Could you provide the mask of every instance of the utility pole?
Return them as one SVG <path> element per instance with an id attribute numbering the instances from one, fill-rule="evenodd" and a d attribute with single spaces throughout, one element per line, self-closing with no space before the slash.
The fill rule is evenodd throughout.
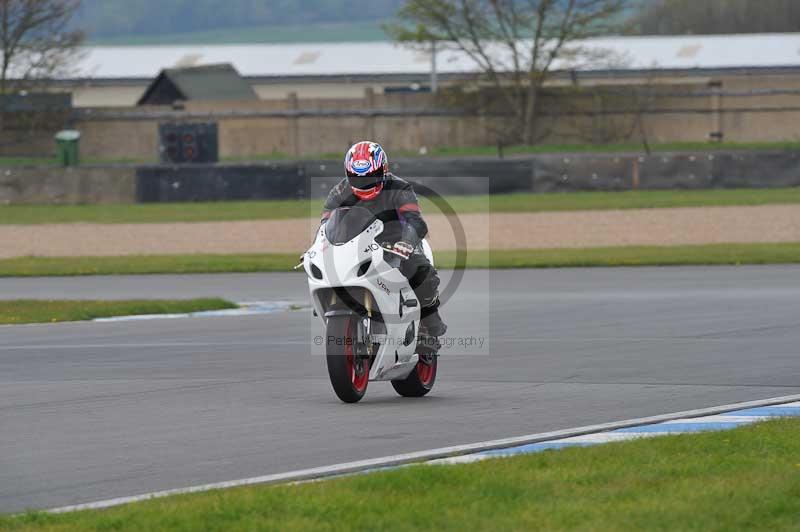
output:
<path id="1" fill-rule="evenodd" d="M 437 51 L 436 40 L 431 40 L 431 69 L 430 82 L 431 92 L 435 94 L 438 92 L 438 83 L 437 60 Z"/>

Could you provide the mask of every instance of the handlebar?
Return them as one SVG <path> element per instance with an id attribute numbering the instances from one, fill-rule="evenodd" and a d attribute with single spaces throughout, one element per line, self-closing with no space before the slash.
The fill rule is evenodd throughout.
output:
<path id="1" fill-rule="evenodd" d="M 384 260 L 390 267 L 399 269 L 405 257 L 404 257 L 395 251 L 391 248 L 386 246 L 382 246 L 384 251 L 389 253 L 389 255 L 384 254 Z"/>

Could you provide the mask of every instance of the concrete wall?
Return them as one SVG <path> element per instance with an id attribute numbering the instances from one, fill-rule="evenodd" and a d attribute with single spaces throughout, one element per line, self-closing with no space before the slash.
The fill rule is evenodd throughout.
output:
<path id="1" fill-rule="evenodd" d="M 106 107 L 115 106 L 126 107 L 135 106 L 139 99 L 144 93 L 149 85 L 149 81 L 143 81 L 139 83 L 113 85 L 94 85 L 87 83 L 76 86 L 71 89 L 73 97 L 73 105 L 76 107 Z"/>
<path id="2" fill-rule="evenodd" d="M 170 106 L 86 108 L 74 110 L 73 116 L 37 122 L 37 126 L 20 125 L 18 119 L 3 118 L 0 124 L 0 155 L 50 155 L 54 153 L 53 133 L 64 126 L 74 126 L 83 133 L 81 153 L 88 158 L 155 162 L 158 158 L 158 123 L 166 121 L 215 121 L 219 124 L 220 152 L 222 159 L 246 159 L 281 154 L 290 158 L 342 153 L 353 141 L 371 137 L 382 142 L 390 153 L 417 153 L 443 146 L 464 147 L 495 145 L 509 125 L 504 118 L 472 113 L 459 114 L 451 104 L 430 94 L 381 94 L 372 86 L 361 84 L 361 98 L 347 97 L 327 87 L 325 99 L 309 93 L 302 97 L 240 102 L 186 102 L 184 110 L 173 110 Z M 541 143 L 640 142 L 643 130 L 649 143 L 708 141 L 711 133 L 722 132 L 725 141 L 744 142 L 800 141 L 800 75 L 749 76 L 741 75 L 717 80 L 706 78 L 660 79 L 655 89 L 668 94 L 638 106 L 619 98 L 604 99 L 591 92 L 576 93 L 569 98 L 543 100 L 544 115 L 538 122 L 538 138 Z M 708 82 L 720 82 L 724 96 L 713 96 Z M 112 88 L 84 88 L 101 93 Z M 139 88 L 126 85 L 124 89 L 135 93 Z M 623 80 L 611 80 L 624 87 Z M 635 127 L 640 118 L 642 128 Z"/>
<path id="3" fill-rule="evenodd" d="M 0 204 L 73 204 L 96 203 L 130 203 L 135 200 L 136 182 L 136 168 L 132 166 L 97 167 L 82 166 L 73 168 L 53 167 L 20 167 L 0 168 Z"/>
<path id="4" fill-rule="evenodd" d="M 248 102 L 187 102 L 184 110 L 176 111 L 169 108 L 88 109 L 78 113 L 74 125 L 83 132 L 82 152 L 89 157 L 154 161 L 157 157 L 157 126 L 160 121 L 209 120 L 219 122 L 220 153 L 223 158 L 243 159 L 274 154 L 296 157 L 342 152 L 355 140 L 372 137 L 382 142 L 390 152 L 419 152 L 442 146 L 459 147 L 495 145 L 500 133 L 509 127 L 503 118 L 469 114 L 458 116 L 454 110 L 428 94 L 406 94 L 384 95 L 368 91 L 363 98 L 294 98 Z M 800 141 L 800 94 L 764 94 L 757 97 L 733 96 L 715 97 L 703 86 L 704 93 L 693 97 L 661 96 L 637 108 L 620 101 L 604 102 L 588 93 L 566 101 L 546 101 L 543 106 L 545 114 L 539 121 L 539 140 L 543 143 L 567 143 L 640 141 L 644 130 L 648 142 L 689 142 L 708 141 L 711 133 L 722 132 L 726 141 L 745 142 Z M 729 93 L 794 87 L 793 81 L 744 78 L 724 88 Z M 696 86 L 674 85 L 670 90 L 687 92 Z M 642 128 L 635 127 L 640 117 Z"/>
<path id="5" fill-rule="evenodd" d="M 69 123 L 69 111 L 43 111 L 41 112 L 10 112 L 0 113 L 0 155 L 8 156 L 37 157 L 53 155 L 55 151 L 54 134 Z"/>

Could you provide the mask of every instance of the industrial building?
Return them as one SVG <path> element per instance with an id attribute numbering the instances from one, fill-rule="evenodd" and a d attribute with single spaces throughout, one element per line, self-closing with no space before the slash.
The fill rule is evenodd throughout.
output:
<path id="1" fill-rule="evenodd" d="M 463 52 L 440 45 L 434 60 L 430 48 L 401 46 L 388 42 L 267 45 L 98 46 L 86 47 L 75 69 L 76 78 L 57 81 L 60 89 L 72 92 L 74 105 L 80 107 L 134 106 L 138 103 L 156 78 L 165 70 L 229 63 L 247 82 L 261 100 L 281 100 L 293 93 L 302 99 L 321 98 L 363 98 L 367 88 L 377 94 L 407 91 L 427 92 L 437 83 L 443 86 L 474 76 L 478 70 L 475 63 Z M 800 89 L 800 34 L 774 34 L 695 36 L 613 37 L 594 39 L 579 44 L 583 48 L 599 51 L 604 60 L 574 65 L 564 61 L 554 66 L 559 72 L 553 83 L 594 84 L 652 82 L 690 84 L 713 84 L 736 89 Z M 502 50 L 493 52 L 502 59 Z"/>

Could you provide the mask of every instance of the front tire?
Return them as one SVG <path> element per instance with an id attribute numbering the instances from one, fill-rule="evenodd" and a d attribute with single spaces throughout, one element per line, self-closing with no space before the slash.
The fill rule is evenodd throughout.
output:
<path id="1" fill-rule="evenodd" d="M 430 355 L 420 355 L 420 359 L 412 372 L 403 380 L 392 380 L 391 383 L 396 392 L 403 397 L 422 397 L 431 391 L 435 382 L 438 366 L 438 355 L 428 354 Z"/>
<path id="2" fill-rule="evenodd" d="M 369 378 L 369 357 L 356 356 L 357 326 L 358 316 L 337 316 L 329 318 L 326 329 L 326 358 L 329 376 L 334 391 L 340 400 L 346 403 L 356 403 L 362 399 L 366 391 Z"/>

